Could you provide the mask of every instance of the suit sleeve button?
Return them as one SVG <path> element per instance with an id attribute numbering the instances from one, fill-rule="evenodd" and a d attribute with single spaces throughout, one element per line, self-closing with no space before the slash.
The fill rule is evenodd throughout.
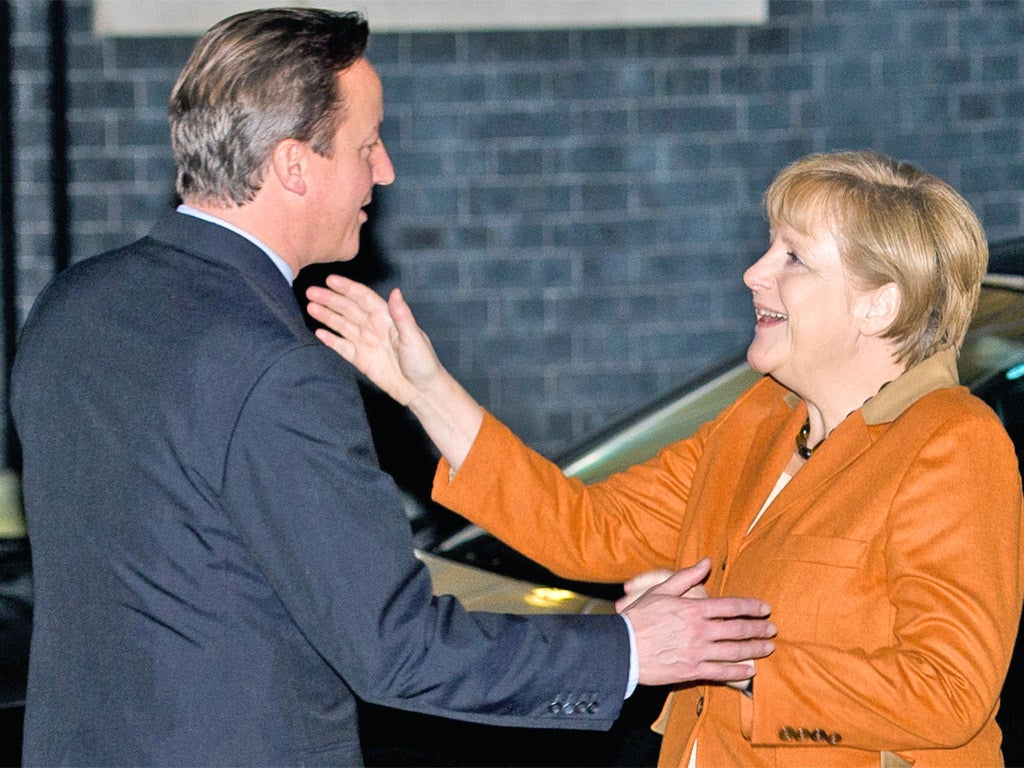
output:
<path id="1" fill-rule="evenodd" d="M 559 714 L 562 709 L 562 703 L 556 700 L 550 703 L 548 707 L 548 711 L 552 714 Z"/>
<path id="2" fill-rule="evenodd" d="M 839 744 L 842 740 L 842 736 L 838 733 L 831 733 L 827 735 L 827 740 L 829 744 L 834 745 Z"/>
<path id="3" fill-rule="evenodd" d="M 786 726 L 780 728 L 778 736 L 780 740 L 785 742 L 792 741 L 796 739 L 796 731 L 790 727 Z"/>
<path id="4" fill-rule="evenodd" d="M 587 706 L 586 710 L 588 714 L 596 714 L 599 709 L 599 705 L 597 701 L 591 701 Z"/>
<path id="5" fill-rule="evenodd" d="M 827 741 L 828 736 L 827 732 L 820 728 L 818 729 L 814 729 L 810 734 L 810 739 L 815 742 L 820 742 Z"/>

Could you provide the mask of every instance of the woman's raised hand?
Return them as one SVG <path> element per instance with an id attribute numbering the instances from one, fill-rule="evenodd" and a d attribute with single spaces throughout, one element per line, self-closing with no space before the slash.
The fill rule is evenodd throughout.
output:
<path id="1" fill-rule="evenodd" d="M 315 334 L 326 345 L 334 350 L 398 402 L 410 408 L 453 469 L 457 470 L 466 458 L 479 431 L 484 417 L 483 409 L 441 364 L 426 334 L 420 329 L 399 290 L 392 291 L 387 301 L 366 286 L 333 274 L 327 278 L 327 287 L 310 287 L 307 291 L 310 316 L 331 330 L 318 329 Z"/>
<path id="2" fill-rule="evenodd" d="M 326 287 L 310 287 L 306 293 L 310 316 L 331 330 L 317 329 L 316 336 L 402 405 L 408 405 L 443 369 L 426 334 L 420 329 L 398 288 L 392 291 L 388 302 L 367 286 L 337 275 L 327 277 Z"/>

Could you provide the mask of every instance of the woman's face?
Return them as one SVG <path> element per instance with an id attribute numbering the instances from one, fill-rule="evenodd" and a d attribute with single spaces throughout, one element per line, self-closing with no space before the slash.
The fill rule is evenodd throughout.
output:
<path id="1" fill-rule="evenodd" d="M 772 230 L 770 248 L 744 273 L 744 283 L 752 291 L 756 320 L 754 337 L 748 349 L 747 358 L 753 368 L 772 377 L 801 396 L 809 396 L 841 375 L 855 374 L 860 325 L 855 315 L 863 295 L 849 283 L 835 239 L 826 231 L 804 236 L 785 224 L 779 224 Z"/>

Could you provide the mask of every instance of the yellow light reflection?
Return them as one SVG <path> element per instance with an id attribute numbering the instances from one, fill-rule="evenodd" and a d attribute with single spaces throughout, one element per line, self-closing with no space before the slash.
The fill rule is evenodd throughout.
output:
<path id="1" fill-rule="evenodd" d="M 576 598 L 577 594 L 568 590 L 553 588 L 537 587 L 524 597 L 524 601 L 531 606 L 539 608 L 556 608 L 565 602 Z"/>

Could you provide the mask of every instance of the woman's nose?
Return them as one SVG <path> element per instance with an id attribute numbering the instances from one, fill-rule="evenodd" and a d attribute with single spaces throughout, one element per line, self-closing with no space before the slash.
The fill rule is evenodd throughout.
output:
<path id="1" fill-rule="evenodd" d="M 747 269 L 743 276 L 743 281 L 747 288 L 755 292 L 759 290 L 763 290 L 766 286 L 768 281 L 768 276 L 766 266 L 766 254 L 764 254 Z"/>

